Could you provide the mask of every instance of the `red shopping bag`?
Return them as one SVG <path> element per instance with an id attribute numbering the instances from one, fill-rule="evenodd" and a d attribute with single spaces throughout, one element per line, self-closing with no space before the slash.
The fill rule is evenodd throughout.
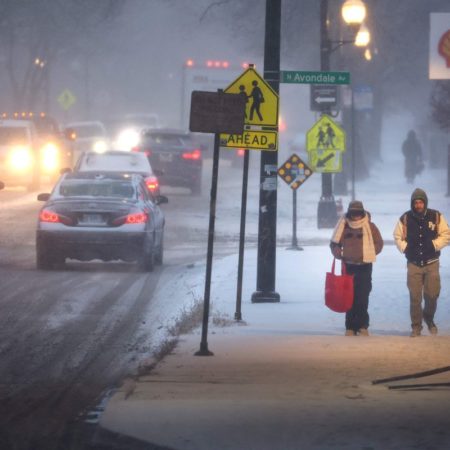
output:
<path id="1" fill-rule="evenodd" d="M 350 310 L 353 304 L 354 295 L 353 286 L 353 275 L 346 274 L 345 264 L 341 262 L 341 275 L 335 274 L 335 257 L 333 260 L 331 272 L 326 272 L 325 293 L 325 305 L 333 311 L 342 313 Z"/>

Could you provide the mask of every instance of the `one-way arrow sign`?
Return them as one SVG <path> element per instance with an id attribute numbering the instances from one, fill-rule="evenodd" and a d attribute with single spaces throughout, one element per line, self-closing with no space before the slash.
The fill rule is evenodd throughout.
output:
<path id="1" fill-rule="evenodd" d="M 328 108 L 335 109 L 338 105 L 338 93 L 336 85 L 311 85 L 310 109 L 314 111 L 322 111 Z"/>

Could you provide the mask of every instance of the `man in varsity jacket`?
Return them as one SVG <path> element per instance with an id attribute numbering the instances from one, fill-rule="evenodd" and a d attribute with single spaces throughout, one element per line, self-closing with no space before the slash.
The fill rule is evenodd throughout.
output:
<path id="1" fill-rule="evenodd" d="M 402 215 L 396 225 L 394 232 L 394 238 L 398 249 L 405 254 L 407 261 L 407 284 L 410 296 L 411 337 L 420 336 L 422 328 L 422 321 L 425 321 L 429 331 L 432 335 L 436 335 L 438 330 L 434 322 L 434 316 L 436 311 L 440 288 L 439 260 L 440 250 L 450 243 L 450 230 L 444 217 L 439 211 L 428 208 L 428 197 L 423 189 L 415 189 L 411 197 L 411 209 Z M 422 299 L 425 301 L 422 309 Z"/>

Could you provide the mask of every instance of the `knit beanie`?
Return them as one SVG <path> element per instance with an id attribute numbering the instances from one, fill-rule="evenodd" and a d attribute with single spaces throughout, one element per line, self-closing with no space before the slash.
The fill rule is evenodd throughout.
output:
<path id="1" fill-rule="evenodd" d="M 413 191 L 413 192 L 411 196 L 411 209 L 413 209 L 415 200 L 421 200 L 423 201 L 425 205 L 425 209 L 427 208 L 428 204 L 428 200 L 427 195 L 423 189 L 417 188 Z"/>

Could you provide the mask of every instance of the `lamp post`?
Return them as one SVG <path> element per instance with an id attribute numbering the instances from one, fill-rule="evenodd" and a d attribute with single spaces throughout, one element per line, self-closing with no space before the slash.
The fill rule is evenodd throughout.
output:
<path id="1" fill-rule="evenodd" d="M 321 0 L 320 7 L 320 67 L 321 71 L 330 71 L 330 56 L 333 51 L 345 44 L 350 43 L 356 43 L 356 35 L 366 15 L 366 9 L 362 0 L 346 0 L 341 9 L 342 16 L 347 25 L 352 29 L 354 38 L 350 40 L 334 41 L 330 39 L 328 28 L 328 0 Z M 332 187 L 332 173 L 322 173 L 322 192 L 318 207 L 318 228 L 333 228 L 337 221 L 337 210 Z M 322 114 L 330 114 L 330 108 L 325 108 Z"/>

